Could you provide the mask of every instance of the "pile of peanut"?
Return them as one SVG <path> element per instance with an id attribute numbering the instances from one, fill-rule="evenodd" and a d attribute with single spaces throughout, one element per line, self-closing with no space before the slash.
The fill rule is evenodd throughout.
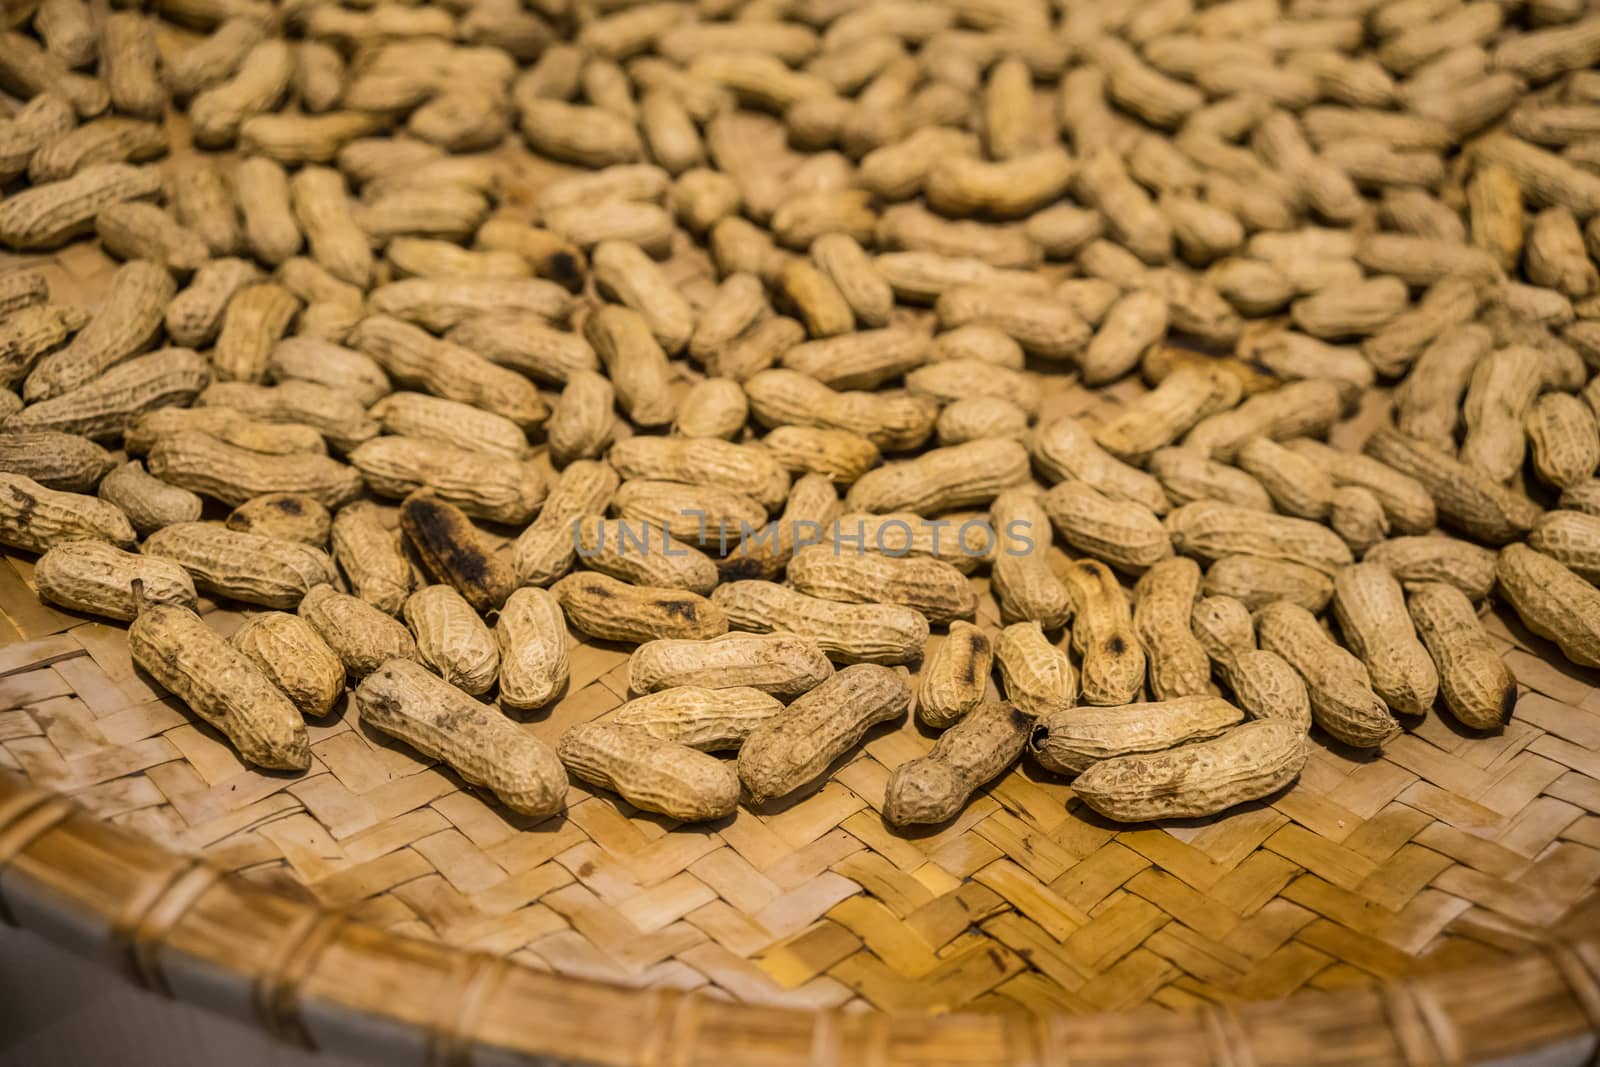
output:
<path id="1" fill-rule="evenodd" d="M 1314 743 L 1373 751 L 1430 713 L 1491 732 L 1513 713 L 1517 689 L 1479 617 L 1496 598 L 1574 663 L 1600 668 L 1600 276 L 1600 18 L 1587 0 L 450 0 L 137 0 L 8 4 L 0 34 L 0 88 L 18 100 L 0 126 L 0 247 L 43 254 L 88 237 L 121 262 L 95 310 L 52 301 L 45 273 L 25 266 L 0 273 L 0 543 L 34 554 L 38 594 L 65 608 L 128 622 L 133 659 L 257 766 L 302 771 L 311 762 L 305 720 L 335 713 L 353 683 L 353 713 L 529 815 L 560 811 L 572 776 L 677 821 L 714 820 L 815 786 L 878 725 L 914 716 L 939 738 L 927 756 L 893 769 L 880 808 L 890 824 L 941 823 L 1026 753 L 1099 815 L 1121 821 L 1206 816 L 1289 787 Z M 631 646 L 631 701 L 546 747 L 521 722 L 566 692 L 570 633 Z M 1149 386 L 1103 418 L 1039 418 L 1042 374 L 1105 387 L 1137 372 Z M 1392 401 L 1392 419 L 1355 453 L 1326 443 L 1362 401 Z M 198 593 L 263 609 L 227 640 L 196 613 Z M 534 155 L 572 169 L 511 196 L 506 177 Z M 696 287 L 663 263 L 700 244 L 718 280 Z M 984 574 L 1004 628 L 975 624 Z"/>

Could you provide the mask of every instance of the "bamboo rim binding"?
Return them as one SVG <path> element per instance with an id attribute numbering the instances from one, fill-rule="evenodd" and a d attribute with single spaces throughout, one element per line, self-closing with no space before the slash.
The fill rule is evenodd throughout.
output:
<path id="1" fill-rule="evenodd" d="M 1578 1064 L 1600 1051 L 1600 937 L 1549 945 L 1519 958 L 1391 984 L 1381 989 L 1227 1005 L 1188 1015 L 1154 1010 L 1087 1016 L 965 1013 L 930 1017 L 771 1008 L 667 990 L 632 990 L 532 970 L 509 960 L 388 933 L 316 906 L 294 902 L 95 819 L 67 799 L 0 770 L 0 918 L 119 969 L 147 989 L 252 1020 L 275 1037 L 322 1051 L 387 1059 L 402 1051 L 430 1065 L 530 1061 L 629 1067 L 771 1067 L 775 1065 L 893 1067 L 931 1064 L 1007 1067 L 1174 1065 L 1201 1067 L 1283 1067 L 1356 1062 L 1373 1067 L 1445 1067 L 1487 1062 Z"/>

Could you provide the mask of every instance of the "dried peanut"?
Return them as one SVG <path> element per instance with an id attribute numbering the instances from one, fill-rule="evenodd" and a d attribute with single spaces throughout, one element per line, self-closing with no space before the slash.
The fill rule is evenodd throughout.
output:
<path id="1" fill-rule="evenodd" d="M 56 543 L 39 557 L 33 571 L 34 584 L 41 599 L 75 611 L 127 621 L 137 617 L 137 605 L 132 583 L 141 582 L 147 602 L 194 608 L 197 596 L 190 578 L 181 567 L 158 558 L 127 552 L 99 540 L 67 540 Z"/>
<path id="2" fill-rule="evenodd" d="M 266 612 L 251 616 L 228 641 L 232 648 L 246 657 L 306 716 L 319 718 L 328 714 L 344 692 L 345 667 L 338 657 L 307 622 L 296 616 L 281 612 Z"/>
<path id="3" fill-rule="evenodd" d="M 480 614 L 497 609 L 516 586 L 515 571 L 503 556 L 493 551 L 463 510 L 451 503 L 432 488 L 424 487 L 411 492 L 401 504 L 401 529 L 413 546 L 427 571 L 457 589 Z"/>
<path id="4" fill-rule="evenodd" d="M 1441 692 L 1450 711 L 1462 724 L 1477 730 L 1494 730 L 1510 719 L 1517 697 L 1517 683 L 1490 642 L 1471 602 L 1459 589 L 1445 583 L 1421 583 L 1412 589 L 1407 602 L 1412 621 L 1437 666 Z"/>
<path id="5" fill-rule="evenodd" d="M 199 589 L 244 602 L 280 609 L 293 609 L 311 588 L 338 580 L 332 560 L 321 550 L 304 544 L 231 530 L 221 525 L 205 522 L 188 522 L 169 525 L 148 536 L 143 547 L 144 553 L 173 561 L 188 571 Z"/>
<path id="6" fill-rule="evenodd" d="M 307 592 L 298 606 L 298 615 L 312 627 L 335 653 L 350 675 L 359 678 L 369 675 L 387 662 L 398 659 L 419 660 L 420 655 L 412 635 L 401 623 L 362 599 L 336 591 L 331 585 L 319 585 Z"/>
<path id="7" fill-rule="evenodd" d="M 1262 648 L 1279 655 L 1298 671 L 1307 686 L 1314 721 L 1334 739 L 1357 748 L 1378 748 L 1399 732 L 1399 727 L 1382 700 L 1373 692 L 1365 664 L 1333 641 L 1308 611 L 1285 600 L 1263 607 L 1256 615 L 1257 635 Z"/>

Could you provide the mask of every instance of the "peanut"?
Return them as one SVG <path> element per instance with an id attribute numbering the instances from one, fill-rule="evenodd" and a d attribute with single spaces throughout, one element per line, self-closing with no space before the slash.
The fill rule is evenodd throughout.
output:
<path id="1" fill-rule="evenodd" d="M 146 473 L 142 463 L 133 461 L 114 468 L 100 482 L 96 494 L 103 500 L 121 509 L 142 536 L 168 525 L 199 520 L 203 503 L 198 495 L 163 482 Z"/>
<path id="2" fill-rule="evenodd" d="M 230 301 L 243 289 L 259 281 L 261 275 L 255 266 L 241 259 L 223 258 L 210 260 L 199 267 L 187 287 L 170 301 L 165 312 L 165 324 L 168 336 L 174 343 L 187 347 L 203 347 L 215 339 Z"/>
<path id="3" fill-rule="evenodd" d="M 228 529 L 311 545 L 320 549 L 328 544 L 331 526 L 331 518 L 327 509 L 310 496 L 297 493 L 270 493 L 252 498 L 235 508 L 224 521 Z"/>
<path id="4" fill-rule="evenodd" d="M 1257 636 L 1263 649 L 1273 652 L 1292 665 L 1305 681 L 1315 723 L 1338 741 L 1359 748 L 1378 748 L 1399 732 L 1399 727 L 1382 700 L 1373 692 L 1365 664 L 1333 641 L 1307 610 L 1284 600 L 1260 608 L 1256 616 Z"/>
<path id="5" fill-rule="evenodd" d="M 190 573 L 199 589 L 249 603 L 280 609 L 293 608 L 312 587 L 338 580 L 332 560 L 321 550 L 307 545 L 228 529 L 220 525 L 203 522 L 187 522 L 166 526 L 146 538 L 144 552 L 174 561 Z"/>
<path id="6" fill-rule="evenodd" d="M 1312 721 L 1310 701 L 1305 683 L 1293 667 L 1276 653 L 1256 648 L 1253 624 L 1248 610 L 1242 602 L 1225 597 L 1207 597 L 1196 603 L 1192 615 L 1192 633 L 1240 706 L 1254 719 L 1283 721 L 1292 724 L 1303 733 L 1309 731 Z"/>
<path id="7" fill-rule="evenodd" d="M 398 533 L 382 523 L 375 505 L 362 501 L 345 506 L 333 517 L 330 534 L 334 559 L 359 597 L 388 614 L 396 615 L 416 582 L 411 565 L 402 552 Z"/>
<path id="8" fill-rule="evenodd" d="M 732 380 L 714 378 L 705 380 L 692 387 L 679 405 L 674 426 L 675 431 L 682 436 L 730 439 L 739 435 L 748 418 L 748 401 L 741 386 Z"/>
<path id="9" fill-rule="evenodd" d="M 919 331 L 897 327 L 890 327 L 835 336 L 796 345 L 782 355 L 781 362 L 784 367 L 816 379 L 833 389 L 872 389 L 915 369 L 924 362 L 929 339 Z"/>
<path id="10" fill-rule="evenodd" d="M 783 704 L 770 695 L 749 687 L 724 687 L 713 689 L 691 686 L 664 689 L 628 702 L 618 709 L 613 720 L 616 725 L 639 729 L 656 739 L 702 751 L 737 750 L 752 731 L 770 721 L 783 712 Z"/>
<path id="11" fill-rule="evenodd" d="M 503 556 L 493 551 L 463 510 L 451 503 L 431 487 L 413 490 L 402 502 L 400 524 L 407 539 L 414 547 L 426 570 L 458 591 L 481 613 L 497 609 L 516 586 L 515 571 Z"/>
<path id="12" fill-rule="evenodd" d="M 1085 704 L 1114 705 L 1128 702 L 1144 683 L 1146 663 L 1145 655 L 1134 630 L 1128 600 L 1112 574 L 1105 566 L 1093 559 L 1073 562 L 1064 579 L 1074 608 L 1072 641 L 1082 657 L 1081 694 Z"/>
<path id="13" fill-rule="evenodd" d="M 1120 415 L 1103 425 L 1094 435 L 1095 442 L 1112 455 L 1127 462 L 1139 462 L 1172 442 L 1205 417 L 1231 408 L 1240 399 L 1241 391 L 1237 378 L 1218 370 L 1193 366 L 1177 368 L 1152 390 L 1127 404 Z"/>
<path id="14" fill-rule="evenodd" d="M 1375 691 L 1397 712 L 1423 716 L 1432 705 L 1438 689 L 1438 676 L 1432 661 L 1417 638 L 1404 609 L 1404 596 L 1398 581 L 1387 570 L 1375 564 L 1360 564 L 1342 569 L 1335 577 L 1334 610 L 1347 645 L 1366 665 Z"/>
<path id="15" fill-rule="evenodd" d="M 415 637 L 421 661 L 455 687 L 474 696 L 482 694 L 494 685 L 499 670 L 499 651 L 495 639 L 471 605 L 449 586 L 433 585 L 419 590 L 408 597 L 403 608 L 404 619 Z"/>
<path id="16" fill-rule="evenodd" d="M 308 426 L 267 422 L 250 418 L 235 410 L 224 408 L 184 408 L 167 407 L 151 410 L 134 418 L 127 428 L 124 443 L 129 454 L 146 454 L 161 438 L 183 432 L 199 432 L 244 449 L 268 455 L 326 455 L 326 446 L 320 433 Z M 102 382 L 118 373 L 114 371 L 107 374 Z"/>
<path id="17" fill-rule="evenodd" d="M 1237 408 L 1205 418 L 1193 427 L 1184 439 L 1184 447 L 1200 450 L 1210 457 L 1226 461 L 1232 460 L 1246 440 L 1256 436 L 1279 440 L 1301 436 L 1324 436 L 1341 415 L 1343 394 L 1340 385 L 1328 380 L 1308 380 L 1288 383 L 1273 391 L 1252 396 Z"/>
<path id="18" fill-rule="evenodd" d="M 151 473 L 168 482 L 235 507 L 262 494 L 282 492 L 306 494 L 325 507 L 336 507 L 356 497 L 362 488 L 360 474 L 324 456 L 306 454 L 267 455 L 240 448 L 199 431 L 180 431 L 157 438 L 146 459 Z"/>
<path id="19" fill-rule="evenodd" d="M 669 370 L 665 353 L 651 332 L 649 321 L 631 309 L 607 305 L 591 316 L 583 332 L 604 365 L 623 408 L 639 426 L 660 426 L 672 422 L 674 406 L 668 391 Z"/>
<path id="20" fill-rule="evenodd" d="M 451 330 L 447 336 L 450 342 L 474 352 L 493 363 L 516 370 L 540 380 L 559 384 L 566 382 L 571 374 L 581 370 L 596 371 L 600 365 L 594 351 L 582 337 L 551 328 L 538 315 L 522 312 L 496 312 L 468 319 Z"/>
<path id="21" fill-rule="evenodd" d="M 1267 492 L 1255 478 L 1234 467 L 1208 459 L 1193 450 L 1182 448 L 1162 448 L 1151 454 L 1146 464 L 1172 503 L 1178 507 L 1198 501 L 1215 500 L 1238 508 L 1263 512 L 1272 512 L 1272 502 Z"/>
<path id="22" fill-rule="evenodd" d="M 973 792 L 1005 771 L 1023 751 L 1034 725 L 1031 717 L 1007 704 L 989 701 L 943 734 L 926 756 L 897 766 L 886 787 L 883 809 L 884 820 L 896 826 L 945 822 L 958 814 Z"/>
<path id="23" fill-rule="evenodd" d="M 1496 567 L 1497 584 L 1522 621 L 1532 632 L 1555 642 L 1569 661 L 1585 666 L 1600 666 L 1600 640 L 1594 628 L 1600 624 L 1600 591 L 1561 563 L 1526 545 L 1513 543 L 1501 550 Z"/>
<path id="24" fill-rule="evenodd" d="M 858 391 L 837 392 L 808 376 L 787 369 L 760 370 L 744 382 L 754 417 L 769 427 L 799 426 L 859 433 L 884 451 L 901 451 L 918 447 L 930 437 L 938 412 L 937 405 L 927 397 L 891 395 Z M 777 318 L 768 322 L 788 321 Z"/>
<path id="25" fill-rule="evenodd" d="M 718 571 L 715 563 L 700 551 L 670 536 L 669 528 L 625 521 L 612 523 L 593 515 L 579 519 L 575 531 L 578 557 L 589 567 L 633 584 L 684 590 L 705 595 L 718 583 Z"/>
<path id="26" fill-rule="evenodd" d="M 1433 500 L 1420 482 L 1367 456 L 1339 451 L 1307 438 L 1294 438 L 1285 443 L 1288 450 L 1304 458 L 1329 475 L 1334 485 L 1360 488 L 1371 492 L 1381 504 L 1384 513 L 1397 531 L 1404 534 L 1427 533 L 1435 524 L 1436 513 Z"/>
<path id="27" fill-rule="evenodd" d="M 1369 549 L 1362 560 L 1387 568 L 1408 590 L 1421 583 L 1444 583 L 1454 585 L 1476 603 L 1489 595 L 1494 583 L 1495 552 L 1469 543 L 1444 536 L 1427 537 L 1400 537 L 1385 541 Z"/>
<path id="28" fill-rule="evenodd" d="M 578 573 L 560 579 L 550 588 L 566 614 L 568 623 L 581 632 L 600 639 L 639 644 L 660 638 L 703 639 L 726 633 L 729 621 L 718 602 L 681 590 L 631 585 L 599 573 Z"/>
<path id="29" fill-rule="evenodd" d="M 1071 603 L 1064 585 L 1049 567 L 1046 557 L 1050 544 L 1050 513 L 1030 492 L 1018 489 L 1001 492 L 992 503 L 989 517 L 991 529 L 1006 537 L 1006 546 L 997 551 L 992 562 L 991 589 L 999 604 L 1002 622 L 1009 623 L 1033 619 L 1052 632 L 1065 624 L 1071 615 Z M 1026 548 L 1019 551 L 1011 546 L 1018 542 L 1026 542 Z"/>
<path id="30" fill-rule="evenodd" d="M 197 598 L 189 575 L 176 565 L 160 559 L 127 552 L 98 540 L 63 540 L 46 550 L 36 562 L 32 576 L 40 598 L 72 610 L 127 621 L 137 617 L 137 602 L 132 586 L 135 581 L 141 582 L 148 602 L 193 608 Z"/>
<path id="31" fill-rule="evenodd" d="M 1062 482 L 1043 497 L 1043 505 L 1055 529 L 1068 544 L 1122 570 L 1136 574 L 1172 555 L 1172 543 L 1159 518 L 1152 512 L 1138 504 L 1110 499 L 1084 482 Z"/>
<path id="32" fill-rule="evenodd" d="M 727 489 L 749 495 L 770 512 L 781 506 L 789 488 L 789 475 L 770 454 L 757 446 L 741 445 L 714 439 L 635 437 L 613 445 L 609 457 L 612 467 L 625 479 L 639 478 L 667 480 Z"/>
<path id="33" fill-rule="evenodd" d="M 583 514 L 604 512 L 619 484 L 619 477 L 607 464 L 589 461 L 575 461 L 567 466 L 546 500 L 535 522 L 524 530 L 513 546 L 513 558 L 518 579 L 523 584 L 548 585 L 569 570 L 576 555 L 571 522 Z"/>
<path id="34" fill-rule="evenodd" d="M 437 441 L 462 449 L 506 459 L 522 460 L 528 452 L 527 440 L 521 428 L 502 416 L 460 403 L 413 392 L 396 392 L 386 396 L 370 407 L 366 414 L 376 419 L 387 433 Z"/>
<path id="35" fill-rule="evenodd" d="M 973 614 L 976 609 L 976 597 L 959 570 L 936 559 L 888 556 L 865 552 L 845 553 L 835 545 L 818 545 L 800 549 L 789 563 L 787 573 L 790 584 L 802 594 L 843 603 L 904 605 L 921 613 L 929 622 L 942 623 Z"/>
<path id="36" fill-rule="evenodd" d="M 91 492 L 115 463 L 110 454 L 86 438 L 56 431 L 40 431 L 11 432 L 0 434 L 0 470 L 29 477 L 50 489 L 72 492 Z"/>
<path id="37" fill-rule="evenodd" d="M 83 539 L 104 541 L 120 547 L 131 547 L 136 539 L 133 527 L 120 509 L 104 501 L 80 494 L 50 490 L 22 474 L 0 473 L 0 543 L 40 553 L 57 543 Z"/>
<path id="38" fill-rule="evenodd" d="M 282 165 L 266 157 L 254 156 L 240 161 L 234 172 L 235 190 L 243 217 L 246 243 L 257 259 L 274 266 L 285 262 L 298 253 L 304 240 L 298 217 L 300 209 L 291 206 L 291 190 L 288 177 Z M 350 277 L 341 276 L 349 283 L 361 286 L 366 285 L 366 274 L 360 270 L 360 253 L 351 253 L 352 265 L 340 268 Z M 332 247 L 325 236 L 323 258 L 330 258 Z M 334 263 L 328 262 L 322 265 L 333 271 Z"/>
<path id="39" fill-rule="evenodd" d="M 346 670 L 352 677 L 366 677 L 387 662 L 398 659 L 419 660 L 420 654 L 412 635 L 402 624 L 361 599 L 336 591 L 330 584 L 313 587 L 300 601 L 297 614 L 310 625 L 336 654 Z"/>
<path id="40" fill-rule="evenodd" d="M 1294 724 L 1268 721 L 1242 724 L 1214 739 L 1160 753 L 1122 757 L 1102 761 L 1074 780 L 1074 793 L 1101 816 L 1120 822 L 1137 822 L 1169 818 L 1192 818 L 1212 815 L 1242 803 L 1266 797 L 1294 781 L 1307 759 L 1304 735 Z"/>
<path id="41" fill-rule="evenodd" d="M 47 400 L 87 385 L 113 367 L 150 347 L 160 330 L 164 309 L 175 293 L 175 285 L 168 273 L 152 262 L 136 261 L 123 264 L 112 276 L 110 287 L 97 313 L 66 347 L 44 357 L 29 374 L 22 393 L 29 403 Z"/>
<path id="42" fill-rule="evenodd" d="M 470 783 L 485 786 L 512 810 L 527 815 L 550 815 L 562 809 L 567 776 L 558 758 L 548 747 L 504 717 L 427 672 L 418 664 L 396 659 L 385 663 L 356 688 L 355 703 L 363 723 L 403 740 L 427 756 L 442 760 Z"/>
<path id="43" fill-rule="evenodd" d="M 1440 519 L 1479 540 L 1492 544 L 1504 544 L 1526 533 L 1539 516 L 1540 510 L 1531 500 L 1504 487 L 1487 475 L 1434 448 L 1384 428 L 1373 435 L 1365 446 L 1365 453 L 1421 483 L 1433 498 Z"/>
<path id="44" fill-rule="evenodd" d="M 928 452 L 914 460 L 889 465 L 865 474 L 852 485 L 846 499 L 847 508 L 872 512 L 908 510 L 927 515 L 968 505 L 988 503 L 1003 490 L 1026 480 L 1028 471 L 1027 453 L 1018 442 L 1001 439 L 988 439 Z"/>
<path id="45" fill-rule="evenodd" d="M 688 690 L 734 688 L 755 690 L 782 699 L 793 699 L 824 681 L 834 670 L 819 646 L 805 638 L 785 633 L 761 634 L 731 633 L 708 640 L 656 640 L 638 646 L 629 661 L 629 690 L 638 693 L 649 693 L 681 687 Z"/>
<path id="46" fill-rule="evenodd" d="M 251 616 L 228 641 L 232 648 L 246 657 L 306 716 L 319 718 L 330 713 L 344 692 L 345 666 L 309 624 L 299 617 L 281 612 L 266 612 Z"/>
<path id="47" fill-rule="evenodd" d="M 1575 511 L 1558 510 L 1547 513 L 1539 519 L 1528 536 L 1527 543 L 1530 548 L 1552 558 L 1592 582 L 1600 575 L 1600 521 L 1594 516 Z"/>
<path id="48" fill-rule="evenodd" d="M 711 601 L 734 626 L 758 632 L 789 631 L 815 641 L 831 657 L 847 662 L 901 663 L 918 657 L 928 634 L 928 621 L 919 612 L 899 605 L 872 603 L 845 604 L 820 599 L 763 581 L 736 581 L 718 586 Z"/>
<path id="49" fill-rule="evenodd" d="M 685 745 L 660 739 L 635 726 L 593 722 L 576 725 L 563 734 L 557 752 L 569 771 L 580 780 L 617 792 L 637 809 L 662 813 L 681 822 L 702 822 L 726 817 L 734 813 L 739 796 L 739 780 L 733 768 Z"/>
<path id="50" fill-rule="evenodd" d="M 1451 713 L 1464 725 L 1477 730 L 1494 730 L 1509 720 L 1518 695 L 1516 682 L 1489 640 L 1470 601 L 1459 589 L 1444 583 L 1420 583 L 1411 590 L 1407 604 L 1414 625 L 1437 666 L 1441 692 Z"/>
<path id="51" fill-rule="evenodd" d="M 1236 599 L 1252 611 L 1278 600 L 1286 600 L 1318 615 L 1326 608 L 1333 595 L 1332 579 L 1319 570 L 1296 563 L 1247 555 L 1229 555 L 1216 560 L 1207 570 L 1204 583 L 1205 596 Z"/>
<path id="52" fill-rule="evenodd" d="M 1246 555 L 1297 563 L 1331 574 L 1352 561 L 1350 550 L 1335 534 L 1313 522 L 1285 516 L 1266 515 L 1251 509 L 1209 500 L 1202 500 L 1179 507 L 1167 517 L 1166 524 L 1175 551 L 1211 562 L 1228 555 Z"/>
<path id="53" fill-rule="evenodd" d="M 345 183 L 338 171 L 323 166 L 307 166 L 296 172 L 289 184 L 295 218 L 304 231 L 313 259 L 341 280 L 365 289 L 372 274 L 373 260 L 367 237 L 355 223 L 349 208 Z"/>
<path id="54" fill-rule="evenodd" d="M 129 629 L 129 646 L 133 661 L 186 704 L 198 716 L 224 734 L 245 761 L 265 768 L 304 771 L 310 766 L 309 742 L 299 710 L 248 657 L 234 649 L 185 606 L 148 601 L 142 596 L 142 583 L 135 582 L 133 593 L 138 613 Z"/>
<path id="55" fill-rule="evenodd" d="M 525 429 L 541 425 L 550 411 L 531 382 L 461 346 L 434 338 L 418 327 L 388 316 L 376 315 L 362 320 L 350 339 L 354 347 L 372 358 L 399 384 L 416 387 L 435 396 L 475 406 L 507 418 Z"/>
<path id="56" fill-rule="evenodd" d="M 1402 434 L 1444 451 L 1453 451 L 1455 430 L 1460 416 L 1460 400 L 1467 388 L 1476 364 L 1488 353 L 1493 342 L 1492 334 L 1485 326 L 1472 325 L 1451 328 L 1429 343 L 1412 366 L 1409 375 L 1394 391 L 1396 425 Z"/>
<path id="57" fill-rule="evenodd" d="M 147 162 L 166 153 L 168 144 L 159 127 L 153 123 L 123 118 L 102 118 L 78 127 L 40 146 L 33 154 L 28 167 L 28 178 L 33 185 L 40 186 L 68 178 L 93 165 Z"/>
<path id="58" fill-rule="evenodd" d="M 1245 719 L 1240 709 L 1212 695 L 1195 695 L 1160 702 L 1095 708 L 1074 708 L 1055 711 L 1041 717 L 1029 743 L 1030 754 L 1046 769 L 1061 774 L 1080 774 L 1103 760 L 1132 755 L 1156 753 L 1195 741 L 1216 737 Z"/>
<path id="59" fill-rule="evenodd" d="M 908 710 L 911 694 L 903 678 L 891 669 L 862 663 L 843 669 L 791 704 L 781 715 L 747 736 L 738 759 L 738 776 L 756 806 L 789 794 L 817 778 L 837 758 L 852 750 L 873 725 L 898 719 Z"/>
<path id="60" fill-rule="evenodd" d="M 979 284 L 958 286 L 947 290 L 936 300 L 940 328 L 951 329 L 975 323 L 992 326 L 1016 340 L 1026 352 L 1042 358 L 1059 360 L 1072 358 L 1090 342 L 1090 329 L 1071 309 L 1046 297 Z"/>
<path id="61" fill-rule="evenodd" d="M 1591 477 L 1600 465 L 1600 432 L 1591 409 L 1577 398 L 1561 393 L 1551 393 L 1538 398 L 1529 409 L 1525 422 L 1535 470 L 1547 484 L 1563 489 L 1579 484 Z"/>
<path id="62" fill-rule="evenodd" d="M 205 147 L 220 147 L 234 141 L 243 122 L 252 116 L 270 112 L 278 105 L 288 88 L 294 65 L 293 53 L 287 41 L 266 40 L 250 48 L 230 78 L 198 93 L 189 104 L 188 112 L 196 142 Z"/>
<path id="63" fill-rule="evenodd" d="M 1173 558 L 1154 564 L 1135 585 L 1133 625 L 1146 656 L 1150 688 L 1159 702 L 1206 693 L 1210 672 L 1210 663 L 1205 650 L 1190 631 L 1189 621 L 1200 590 L 1200 569 L 1191 559 Z"/>

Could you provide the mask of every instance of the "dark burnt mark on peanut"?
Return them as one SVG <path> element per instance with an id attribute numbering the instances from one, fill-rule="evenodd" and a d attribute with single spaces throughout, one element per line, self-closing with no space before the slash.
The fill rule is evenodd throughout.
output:
<path id="1" fill-rule="evenodd" d="M 432 490 L 424 489 L 412 493 L 401 505 L 401 526 L 407 537 L 414 545 L 428 570 L 457 589 L 479 612 L 498 606 L 508 592 L 510 583 L 500 564 L 481 541 L 475 528 L 460 509 L 438 498 Z"/>
<path id="2" fill-rule="evenodd" d="M 293 516 L 302 516 L 305 512 L 304 505 L 300 498 L 293 496 L 280 496 L 272 499 L 270 506 L 283 514 Z"/>
<path id="3" fill-rule="evenodd" d="M 1114 656 L 1120 656 L 1126 653 L 1127 649 L 1126 643 L 1120 634 L 1114 634 L 1105 641 L 1105 648 L 1108 653 Z"/>

